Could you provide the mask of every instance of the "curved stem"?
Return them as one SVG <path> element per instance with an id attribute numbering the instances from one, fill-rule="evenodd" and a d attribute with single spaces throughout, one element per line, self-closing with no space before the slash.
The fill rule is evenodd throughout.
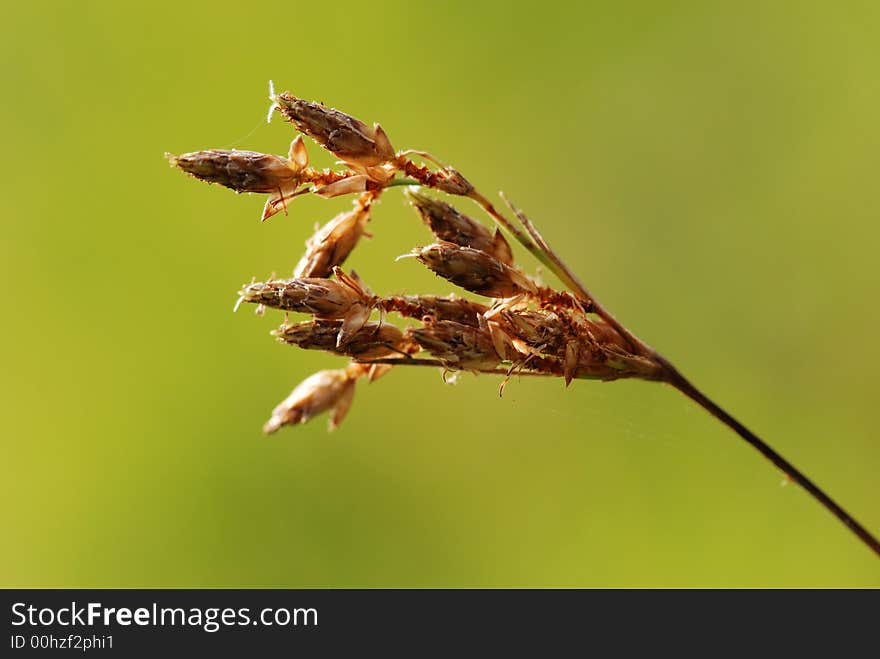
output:
<path id="1" fill-rule="evenodd" d="M 880 557 L 880 541 L 875 537 L 827 494 L 795 466 L 698 389 L 691 383 L 669 362 L 663 357 L 656 355 L 665 368 L 667 375 L 667 382 L 736 433 L 768 459 L 790 479 L 799 485 L 849 529 L 853 533 L 870 549 Z"/>

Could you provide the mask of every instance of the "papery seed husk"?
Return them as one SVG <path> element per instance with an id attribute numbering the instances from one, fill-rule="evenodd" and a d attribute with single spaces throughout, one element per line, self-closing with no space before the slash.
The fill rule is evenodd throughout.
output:
<path id="1" fill-rule="evenodd" d="M 482 251 L 446 242 L 440 242 L 423 248 L 416 253 L 417 258 L 438 275 L 471 292 L 494 298 L 504 298 L 537 291 L 535 285 L 524 274 Z"/>
<path id="2" fill-rule="evenodd" d="M 300 168 L 289 160 L 275 155 L 250 151 L 228 150 L 217 150 L 213 149 L 182 154 L 178 156 L 168 156 L 171 164 L 201 180 L 222 185 L 238 192 L 270 193 L 296 186 L 300 180 Z"/>
<path id="3" fill-rule="evenodd" d="M 452 205 L 409 189 L 406 194 L 415 208 L 438 240 L 483 251 L 509 266 L 513 264 L 513 256 L 509 244 L 499 231 L 493 231 L 481 223 L 462 213 Z"/>
<path id="4" fill-rule="evenodd" d="M 320 145 L 344 161 L 368 174 L 372 174 L 377 167 L 393 159 L 395 155 L 387 136 L 378 126 L 371 128 L 363 122 L 338 110 L 296 97 L 288 92 L 284 92 L 276 97 L 277 106 L 282 115 L 302 132 L 310 136 Z"/>
<path id="5" fill-rule="evenodd" d="M 401 331 L 394 326 L 384 323 L 368 323 L 352 334 L 344 345 L 337 346 L 338 337 L 343 325 L 342 321 L 324 320 L 315 320 L 291 324 L 286 323 L 272 333 L 280 341 L 306 349 L 317 349 L 361 359 L 376 359 L 386 357 L 398 356 L 407 351 L 408 341 Z"/>
<path id="6" fill-rule="evenodd" d="M 452 296 L 410 295 L 408 296 L 392 296 L 379 302 L 386 311 L 394 311 L 407 317 L 421 319 L 428 317 L 437 320 L 450 320 L 473 326 L 478 326 L 480 317 L 490 309 L 485 305 L 463 298 Z"/>
<path id="7" fill-rule="evenodd" d="M 354 305 L 364 304 L 362 293 L 336 280 L 321 278 L 294 278 L 252 283 L 244 287 L 240 293 L 245 302 L 262 304 L 268 307 L 289 311 L 308 313 L 327 319 L 337 319 L 345 317 Z"/>
<path id="8" fill-rule="evenodd" d="M 491 334 L 485 329 L 447 320 L 426 322 L 424 326 L 410 328 L 406 331 L 422 348 L 452 367 L 467 369 L 489 369 L 494 368 L 503 361 L 503 357 L 497 353 Z"/>
<path id="9" fill-rule="evenodd" d="M 270 418 L 262 429 L 267 434 L 273 433 L 283 426 L 300 424 L 327 410 L 333 410 L 330 426 L 331 430 L 339 424 L 351 405 L 356 379 L 345 370 L 322 370 L 308 377 L 295 388 L 287 398 L 274 408 Z"/>
<path id="10" fill-rule="evenodd" d="M 329 277 L 334 267 L 342 265 L 364 234 L 366 224 L 369 220 L 372 196 L 367 194 L 364 198 L 357 200 L 354 209 L 339 214 L 322 226 L 306 243 L 306 251 L 298 263 L 294 271 L 294 276 L 298 278 L 307 277 Z"/>

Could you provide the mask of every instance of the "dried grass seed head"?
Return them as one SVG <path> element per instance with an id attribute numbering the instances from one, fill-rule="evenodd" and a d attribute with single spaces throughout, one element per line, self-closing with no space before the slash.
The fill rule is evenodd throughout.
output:
<path id="1" fill-rule="evenodd" d="M 351 313 L 353 306 L 371 306 L 372 299 L 361 289 L 352 287 L 347 279 L 337 280 L 322 278 L 298 278 L 296 279 L 280 279 L 253 283 L 246 286 L 239 293 L 244 302 L 259 304 L 286 311 L 309 313 L 321 318 L 330 319 L 341 319 Z"/>
<path id="2" fill-rule="evenodd" d="M 343 321 L 317 320 L 294 323 L 286 323 L 271 333 L 280 341 L 306 349 L 316 349 L 360 359 L 375 359 L 403 355 L 411 351 L 411 342 L 394 326 L 383 323 L 367 323 L 351 335 L 344 345 L 338 345 L 338 338 L 343 325 Z"/>
<path id="3" fill-rule="evenodd" d="M 425 223 L 439 240 L 483 251 L 508 265 L 513 265 L 513 256 L 509 243 L 498 230 L 493 231 L 481 223 L 460 212 L 450 204 L 423 194 L 413 187 L 406 191 L 406 195 Z"/>
<path id="4" fill-rule="evenodd" d="M 306 243 L 306 250 L 293 272 L 296 278 L 308 277 L 329 277 L 334 267 L 341 266 L 364 234 L 366 225 L 370 218 L 370 210 L 374 197 L 369 193 L 356 200 L 354 208 L 338 215 L 321 227 Z"/>
<path id="5" fill-rule="evenodd" d="M 379 302 L 386 311 L 394 311 L 406 317 L 420 319 L 431 318 L 435 320 L 451 320 L 467 325 L 476 326 L 480 325 L 480 318 L 489 310 L 487 306 L 467 299 L 454 296 L 411 295 L 409 296 L 394 296 L 383 299 Z"/>
<path id="6" fill-rule="evenodd" d="M 468 291 L 492 298 L 503 298 L 538 292 L 535 284 L 524 274 L 483 251 L 446 242 L 439 242 L 420 249 L 415 254 L 416 258 L 439 276 Z"/>
<path id="7" fill-rule="evenodd" d="M 274 408 L 270 418 L 262 428 L 267 435 L 273 433 L 283 426 L 300 424 L 325 411 L 332 410 L 329 426 L 330 430 L 335 429 L 343 419 L 352 404 L 356 380 L 347 370 L 322 370 L 312 375 L 299 384 L 286 399 Z"/>
<path id="8" fill-rule="evenodd" d="M 422 327 L 409 328 L 407 332 L 419 346 L 453 368 L 480 370 L 494 368 L 504 361 L 517 353 L 510 344 L 500 335 L 493 336 L 492 328 L 486 323 L 476 327 L 449 320 L 427 320 Z"/>
<path id="9" fill-rule="evenodd" d="M 289 158 L 257 152 L 242 150 L 221 150 L 213 149 L 187 153 L 176 156 L 167 153 L 170 164 L 200 180 L 221 185 L 237 192 L 272 193 L 297 187 L 302 180 L 302 174 L 308 163 L 308 157 L 302 140 L 300 136 L 291 143 Z"/>
<path id="10" fill-rule="evenodd" d="M 320 145 L 360 172 L 379 182 L 384 182 L 393 176 L 393 170 L 381 166 L 394 160 L 395 153 L 388 137 L 377 123 L 371 128 L 363 122 L 338 110 L 296 97 L 288 92 L 284 92 L 274 98 L 278 111 L 300 131 L 310 136 Z"/>

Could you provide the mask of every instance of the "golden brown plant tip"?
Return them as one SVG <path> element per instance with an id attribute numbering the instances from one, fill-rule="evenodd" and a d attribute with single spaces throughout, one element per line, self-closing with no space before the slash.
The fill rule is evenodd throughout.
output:
<path id="1" fill-rule="evenodd" d="M 375 180 L 383 182 L 393 175 L 393 170 L 381 167 L 395 159 L 394 150 L 387 136 L 378 124 L 371 127 L 358 119 L 332 108 L 296 97 L 288 92 L 283 92 L 274 99 L 279 112 L 300 131 L 313 139 L 320 145 L 354 168 Z"/>
<path id="2" fill-rule="evenodd" d="M 439 276 L 471 292 L 488 297 L 504 298 L 538 291 L 536 285 L 522 273 L 483 251 L 446 242 L 439 242 L 422 248 L 415 253 L 416 258 Z"/>
<path id="3" fill-rule="evenodd" d="M 502 339 L 499 343 L 488 326 L 476 327 L 448 320 L 433 321 L 429 319 L 422 327 L 410 328 L 407 332 L 419 346 L 453 368 L 480 370 L 485 369 L 494 369 L 503 361 L 511 359 L 516 354 L 512 346 Z"/>
<path id="4" fill-rule="evenodd" d="M 301 182 L 301 173 L 304 167 L 283 157 L 251 151 L 213 149 L 182 154 L 177 156 L 166 154 L 171 165 L 178 168 L 196 178 L 211 183 L 215 183 L 239 192 L 271 193 L 296 187 Z"/>
<path id="5" fill-rule="evenodd" d="M 329 277 L 334 267 L 342 265 L 364 234 L 366 225 L 370 218 L 370 210 L 374 197 L 369 193 L 356 200 L 354 209 L 339 214 L 324 225 L 307 241 L 305 252 L 294 270 L 294 277 Z"/>
<path id="6" fill-rule="evenodd" d="M 476 302 L 454 296 L 412 295 L 407 296 L 392 296 L 378 300 L 377 304 L 386 311 L 395 312 L 405 317 L 422 320 L 427 318 L 435 320 L 451 320 L 463 324 L 474 326 L 479 326 L 484 314 L 489 311 L 489 307 Z"/>
<path id="7" fill-rule="evenodd" d="M 278 279 L 263 282 L 257 282 L 246 285 L 239 293 L 243 301 L 281 310 L 312 314 L 319 318 L 328 319 L 342 319 L 352 314 L 357 308 L 364 307 L 368 309 L 372 306 L 372 298 L 359 287 L 350 286 L 347 279 L 304 278 Z"/>
<path id="8" fill-rule="evenodd" d="M 263 426 L 264 433 L 269 434 L 273 433 L 283 426 L 300 424 L 325 411 L 332 410 L 329 429 L 334 430 L 341 422 L 351 406 L 357 377 L 353 377 L 346 369 L 341 370 L 323 370 L 312 375 L 298 385 L 287 398 L 274 408 L 270 418 Z"/>
<path id="9" fill-rule="evenodd" d="M 438 240 L 483 251 L 507 265 L 513 265 L 513 255 L 509 244 L 498 230 L 492 231 L 481 223 L 460 212 L 452 205 L 419 192 L 417 188 L 412 187 L 406 191 L 407 197 Z"/>
<path id="10" fill-rule="evenodd" d="M 349 356 L 360 360 L 373 359 L 406 354 L 410 343 L 399 329 L 391 325 L 382 323 L 366 323 L 351 333 L 344 345 L 339 345 L 338 337 L 343 329 L 343 321 L 317 319 L 298 323 L 285 323 L 272 333 L 279 341 L 302 348 L 322 350 L 336 354 Z"/>

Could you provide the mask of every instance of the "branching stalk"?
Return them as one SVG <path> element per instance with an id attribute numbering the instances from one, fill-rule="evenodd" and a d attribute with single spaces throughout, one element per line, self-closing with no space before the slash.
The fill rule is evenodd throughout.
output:
<path id="1" fill-rule="evenodd" d="M 330 412 L 330 429 L 338 426 L 350 407 L 358 379 L 376 380 L 394 366 L 420 366 L 505 376 L 528 376 L 603 380 L 630 378 L 665 382 L 679 391 L 745 440 L 806 491 L 879 557 L 879 540 L 796 467 L 689 382 L 674 365 L 625 327 L 592 295 L 523 212 L 501 195 L 520 225 L 505 216 L 459 172 L 423 150 L 394 151 L 387 133 L 377 123 L 372 127 L 337 110 L 284 93 L 276 95 L 270 84 L 271 114 L 277 110 L 302 133 L 339 158 L 347 168 L 341 171 L 311 169 L 302 134 L 293 139 L 286 157 L 247 151 L 206 150 L 168 157 L 171 164 L 198 178 L 236 191 L 269 194 L 261 220 L 283 212 L 297 196 L 311 192 L 324 198 L 357 194 L 353 209 L 340 214 L 315 231 L 291 278 L 249 283 L 239 293 L 239 301 L 313 316 L 309 322 L 286 322 L 272 333 L 281 343 L 348 356 L 352 360 L 345 369 L 320 371 L 303 381 L 274 410 L 263 430 L 267 433 L 305 422 L 319 413 Z M 445 202 L 412 190 L 406 194 L 438 242 L 415 250 L 412 256 L 439 276 L 468 291 L 488 299 L 486 304 L 452 296 L 413 295 L 384 297 L 375 295 L 353 271 L 346 273 L 340 268 L 365 232 L 375 202 L 386 188 L 416 185 L 474 200 L 500 228 L 493 231 Z M 510 234 L 572 293 L 540 285 L 518 267 L 501 229 Z M 385 322 L 385 313 L 394 313 L 416 324 L 402 329 Z M 416 164 L 409 156 L 418 157 L 436 167 Z M 374 311 L 379 313 L 379 323 L 369 321 Z"/>

